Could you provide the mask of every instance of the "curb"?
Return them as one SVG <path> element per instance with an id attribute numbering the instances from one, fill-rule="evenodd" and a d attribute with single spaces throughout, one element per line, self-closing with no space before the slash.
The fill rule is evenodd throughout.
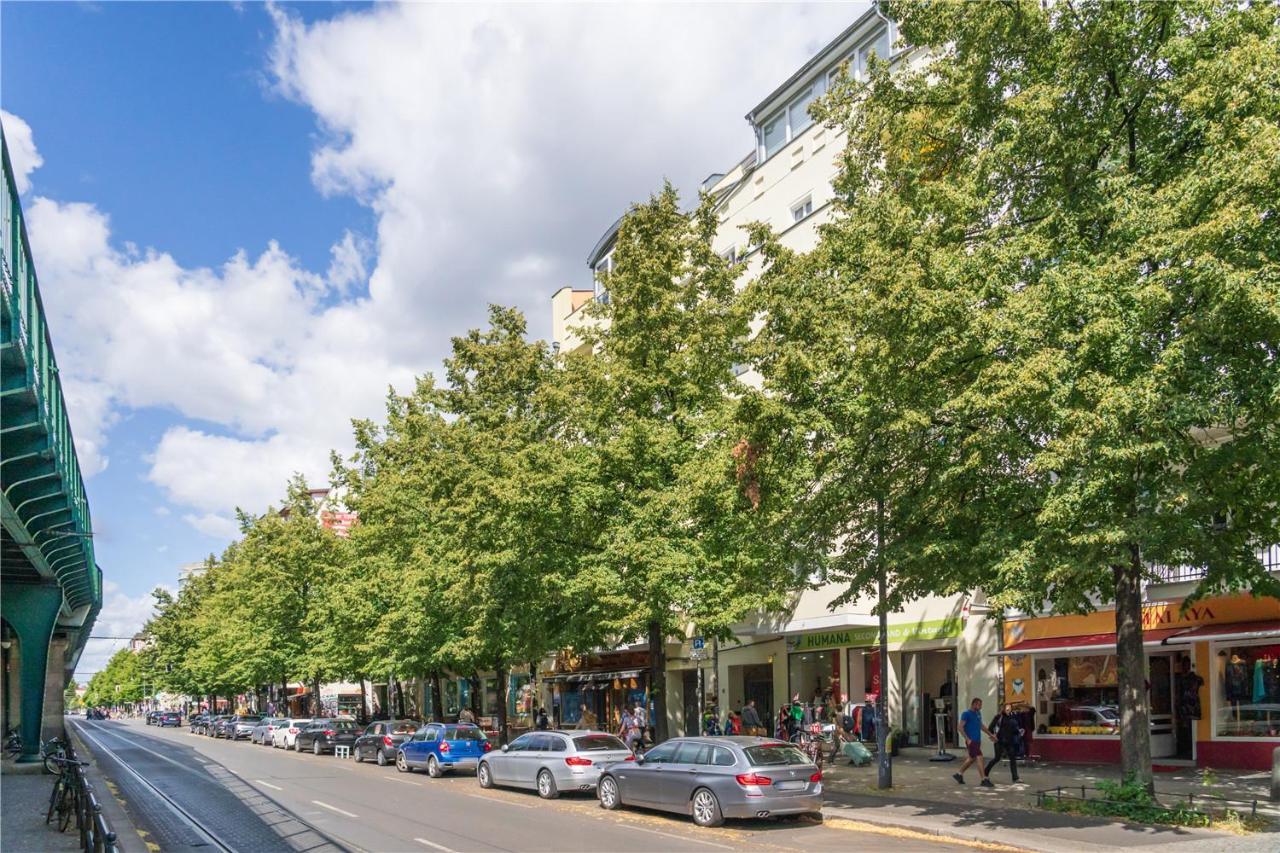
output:
<path id="1" fill-rule="evenodd" d="M 1040 853 L 1077 853 L 1082 850 L 1110 850 L 1111 846 L 1094 844 L 1087 842 L 1074 842 L 1068 847 L 1046 846 L 1023 841 L 1021 832 L 1007 832 L 1003 837 L 993 838 L 991 833 L 982 833 L 954 827 L 941 827 L 900 818 L 888 818 L 875 814 L 867 814 L 856 807 L 824 802 L 823 812 L 825 816 L 892 829 L 904 830 L 945 840 L 951 840 L 963 843 L 1010 847 Z M 1017 839 L 1009 836 L 1018 835 Z"/>

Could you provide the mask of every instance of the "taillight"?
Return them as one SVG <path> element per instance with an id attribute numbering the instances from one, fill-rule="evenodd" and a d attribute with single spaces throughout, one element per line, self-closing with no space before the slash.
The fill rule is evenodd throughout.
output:
<path id="1" fill-rule="evenodd" d="M 450 750 L 448 743 L 442 740 L 439 745 L 439 751 L 442 753 L 448 753 Z"/>
<path id="2" fill-rule="evenodd" d="M 390 736 L 384 736 L 382 740 L 385 746 L 394 746 L 393 740 Z"/>
<path id="3" fill-rule="evenodd" d="M 812 783 L 817 783 L 822 781 L 823 777 L 821 770 L 817 770 L 810 776 L 809 781 Z"/>
<path id="4" fill-rule="evenodd" d="M 486 740 L 483 745 L 483 751 L 487 753 L 492 750 L 492 744 Z"/>
<path id="5" fill-rule="evenodd" d="M 625 757 L 624 761 L 629 761 L 633 762 L 636 761 L 636 755 L 632 754 Z"/>
<path id="6" fill-rule="evenodd" d="M 570 766 L 591 766 L 593 762 L 589 759 L 576 756 L 571 756 L 564 759 L 566 764 Z"/>
<path id="7" fill-rule="evenodd" d="M 327 736 L 334 736 L 337 732 L 333 730 L 326 730 L 322 733 Z"/>
<path id="8" fill-rule="evenodd" d="M 295 734 L 299 733 L 299 729 L 295 727 L 291 727 L 288 731 L 290 733 Z"/>
<path id="9" fill-rule="evenodd" d="M 772 784 L 772 778 L 754 773 L 736 775 L 737 783 L 743 786 L 768 786 Z"/>

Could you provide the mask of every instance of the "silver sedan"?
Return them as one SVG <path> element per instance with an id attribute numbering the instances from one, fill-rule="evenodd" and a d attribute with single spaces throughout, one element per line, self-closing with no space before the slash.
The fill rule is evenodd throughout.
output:
<path id="1" fill-rule="evenodd" d="M 481 787 L 487 788 L 498 785 L 533 788 L 545 799 L 555 798 L 563 791 L 587 791 L 595 788 L 603 767 L 635 760 L 631 750 L 618 738 L 608 733 L 587 731 L 547 731 L 525 733 L 499 751 L 486 754 L 477 766 L 477 778 Z"/>
<path id="2" fill-rule="evenodd" d="M 617 764 L 605 769 L 598 782 L 598 801 L 604 809 L 616 809 L 624 805 L 634 805 L 690 815 L 699 826 L 718 826 L 727 818 L 745 818 L 822 813 L 822 773 L 804 753 L 791 744 L 767 738 L 736 737 L 676 738 L 655 746 L 633 763 Z"/>

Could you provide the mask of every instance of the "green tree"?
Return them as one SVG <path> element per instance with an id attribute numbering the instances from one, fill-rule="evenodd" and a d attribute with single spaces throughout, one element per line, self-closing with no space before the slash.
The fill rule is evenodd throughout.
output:
<path id="1" fill-rule="evenodd" d="M 1205 566 L 1196 595 L 1236 589 L 1275 592 L 1254 553 L 1278 537 L 1274 495 L 1280 494 L 1280 405 L 1277 202 L 1280 197 L 1280 31 L 1273 3 L 1011 3 L 997 5 L 887 3 L 904 39 L 934 57 L 914 68 L 874 68 L 868 84 L 843 83 L 819 112 L 849 132 L 837 189 L 840 216 L 810 260 L 778 259 L 804 273 L 777 275 L 795 289 L 806 275 L 816 283 L 813 304 L 787 312 L 780 298 L 761 297 L 772 324 L 764 359 L 769 388 L 808 397 L 754 403 L 801 444 L 805 429 L 821 436 L 823 411 L 869 418 L 868 441 L 844 447 L 870 464 L 849 467 L 869 490 L 844 507 L 857 521 L 845 539 L 854 554 L 875 536 L 865 517 L 868 495 L 890 495 L 886 552 L 900 597 L 982 584 L 998 606 L 1084 611 L 1114 601 L 1120 676 L 1122 768 L 1149 787 L 1152 779 L 1141 621 L 1141 590 L 1153 564 Z M 836 489 L 839 467 L 823 476 L 800 453 L 760 462 L 784 496 L 806 483 Z M 841 356 L 859 362 L 848 385 L 836 380 L 802 393 L 805 372 L 830 378 Z M 779 342 L 809 333 L 816 356 Z M 828 298 L 848 305 L 850 322 L 840 321 Z M 848 577 L 858 586 L 868 578 L 865 560 Z"/>
<path id="2" fill-rule="evenodd" d="M 650 653 L 649 679 L 658 739 L 666 738 L 665 643 L 670 636 L 682 636 L 690 622 L 707 635 L 720 635 L 749 611 L 779 608 L 796 577 L 788 568 L 755 557 L 750 496 L 738 488 L 734 450 L 740 444 L 731 417 L 734 398 L 742 389 L 732 372 L 750 328 L 734 286 L 740 271 L 712 249 L 718 218 L 713 200 L 704 197 L 694 213 L 681 211 L 676 193 L 669 185 L 647 203 L 633 207 L 621 223 L 613 252 L 614 268 L 604 282 L 610 298 L 597 301 L 591 310 L 601 325 L 581 330 L 592 352 L 567 356 L 568 382 L 579 408 L 575 419 L 583 442 L 595 452 L 594 476 L 582 486 L 600 528 L 594 548 L 585 551 L 576 599 L 591 603 L 590 617 L 615 641 L 646 638 Z"/>

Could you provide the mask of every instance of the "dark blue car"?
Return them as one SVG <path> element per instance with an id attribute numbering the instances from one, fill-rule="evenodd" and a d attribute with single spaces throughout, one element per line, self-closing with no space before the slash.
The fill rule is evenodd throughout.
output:
<path id="1" fill-rule="evenodd" d="M 410 772 L 415 769 L 425 769 L 432 778 L 439 778 L 447 770 L 462 768 L 475 770 L 481 756 L 490 751 L 491 746 L 482 730 L 473 724 L 458 724 L 428 723 L 419 728 L 411 738 L 400 745 L 396 755 L 396 767 L 401 772 Z"/>

